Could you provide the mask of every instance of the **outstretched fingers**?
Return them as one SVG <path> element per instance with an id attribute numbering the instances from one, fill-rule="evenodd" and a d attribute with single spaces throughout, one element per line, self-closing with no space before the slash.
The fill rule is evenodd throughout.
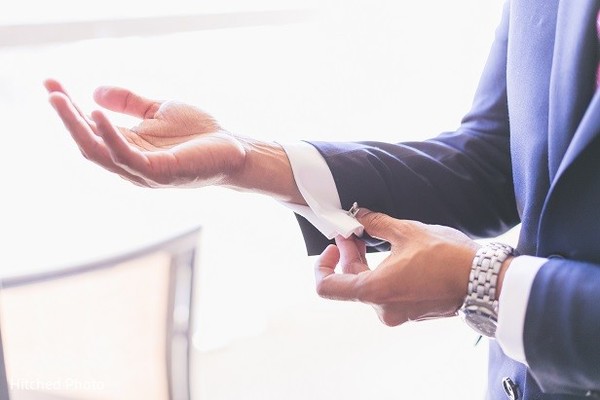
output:
<path id="1" fill-rule="evenodd" d="M 63 123 L 79 147 L 84 156 L 89 159 L 96 160 L 102 159 L 107 153 L 103 147 L 101 139 L 96 136 L 92 128 L 81 114 L 76 108 L 66 94 L 59 92 L 52 92 L 49 96 L 49 101 L 60 117 Z"/>
<path id="2" fill-rule="evenodd" d="M 49 99 L 50 103 L 54 107 L 66 128 L 70 133 L 84 157 L 108 170 L 121 176 L 125 179 L 130 181 L 139 185 L 147 186 L 145 180 L 117 166 L 112 159 L 110 153 L 102 139 L 93 131 L 91 127 L 66 95 L 58 90 L 50 94 Z"/>
<path id="3" fill-rule="evenodd" d="M 68 99 L 72 106 L 79 115 L 90 127 L 95 132 L 95 125 L 93 121 L 83 112 L 71 98 L 66 90 L 61 83 L 56 80 L 52 79 L 48 79 L 44 81 L 44 85 L 49 94 L 60 93 L 64 95 Z"/>

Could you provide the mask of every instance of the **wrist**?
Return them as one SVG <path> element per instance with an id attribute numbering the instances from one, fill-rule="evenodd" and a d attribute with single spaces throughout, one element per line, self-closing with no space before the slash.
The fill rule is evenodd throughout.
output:
<path id="1" fill-rule="evenodd" d="M 239 168 L 234 170 L 226 177 L 222 186 L 239 191 L 265 194 L 280 201 L 301 204 L 307 204 L 296 186 L 290 162 L 283 148 L 276 143 L 256 140 L 250 138 L 236 137 L 244 149 L 244 158 Z"/>
<path id="2" fill-rule="evenodd" d="M 473 262 L 469 279 L 467 294 L 463 305 L 459 311 L 468 325 L 481 335 L 494 338 L 498 319 L 499 300 L 501 284 L 515 252 L 513 248 L 507 245 L 499 243 L 489 243 L 478 250 Z"/>

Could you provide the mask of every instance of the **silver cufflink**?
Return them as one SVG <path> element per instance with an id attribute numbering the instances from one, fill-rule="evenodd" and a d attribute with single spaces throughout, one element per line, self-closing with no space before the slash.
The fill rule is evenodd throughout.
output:
<path id="1" fill-rule="evenodd" d="M 354 202 L 352 206 L 347 212 L 348 215 L 354 218 L 356 218 L 356 216 L 360 209 L 357 202 Z"/>

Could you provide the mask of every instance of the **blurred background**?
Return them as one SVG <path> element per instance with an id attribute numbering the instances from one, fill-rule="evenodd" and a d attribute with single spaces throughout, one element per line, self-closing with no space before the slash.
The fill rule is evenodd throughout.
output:
<path id="1" fill-rule="evenodd" d="M 312 259 L 307 257 L 293 214 L 272 199 L 213 188 L 198 190 L 154 190 L 138 188 L 84 160 L 49 104 L 41 82 L 49 76 L 61 80 L 85 111 L 95 109 L 91 94 L 101 84 L 125 86 L 149 98 L 184 100 L 212 113 L 230 132 L 287 143 L 304 139 L 405 141 L 424 139 L 457 127 L 471 100 L 500 16 L 501 0 L 474 0 L 406 2 L 387 0 L 266 0 L 172 1 L 108 0 L 100 2 L 22 0 L 3 6 L 0 15 L 0 112 L 2 145 L 0 226 L 2 257 L 0 277 L 55 269 L 122 251 L 197 225 L 202 226 L 195 310 L 193 381 L 196 399 L 329 399 L 464 398 L 466 375 L 471 399 L 483 394 L 486 380 L 486 343 L 474 346 L 476 336 L 456 318 L 387 329 L 367 306 L 323 301 L 313 292 Z M 134 120 L 111 114 L 117 124 L 135 124 Z M 374 255 L 370 260 L 374 266 L 383 255 Z"/>

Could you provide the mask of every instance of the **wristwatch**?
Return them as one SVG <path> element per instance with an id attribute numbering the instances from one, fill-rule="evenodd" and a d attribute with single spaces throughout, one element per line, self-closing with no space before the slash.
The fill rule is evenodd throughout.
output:
<path id="1" fill-rule="evenodd" d="M 498 299 L 496 295 L 498 276 L 503 262 L 510 256 L 516 255 L 515 249 L 510 246 L 500 243 L 494 242 L 483 246 L 478 250 L 472 264 L 469 280 L 467 295 L 459 313 L 467 324 L 479 334 L 487 337 L 494 338 L 496 330 L 498 317 Z"/>

